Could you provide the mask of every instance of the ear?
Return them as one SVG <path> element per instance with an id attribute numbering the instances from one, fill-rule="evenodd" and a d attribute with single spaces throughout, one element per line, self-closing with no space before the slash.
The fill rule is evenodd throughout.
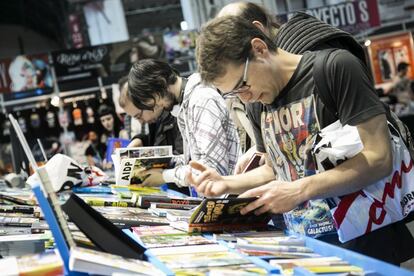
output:
<path id="1" fill-rule="evenodd" d="M 258 38 L 253 38 L 251 41 L 252 50 L 254 54 L 255 57 L 264 57 L 268 55 L 269 54 L 269 50 L 267 45 L 262 39 Z"/>
<path id="2" fill-rule="evenodd" d="M 262 23 L 259 21 L 256 20 L 251 23 L 254 25 L 264 33 L 267 34 L 266 30 Z"/>

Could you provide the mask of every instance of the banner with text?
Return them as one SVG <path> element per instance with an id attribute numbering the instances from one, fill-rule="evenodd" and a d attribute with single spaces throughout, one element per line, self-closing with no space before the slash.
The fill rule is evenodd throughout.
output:
<path id="1" fill-rule="evenodd" d="M 335 5 L 324 6 L 300 11 L 311 15 L 333 26 L 348 32 L 355 34 L 360 32 L 380 25 L 380 18 L 379 16 L 377 0 L 362 0 L 358 1 L 346 2 Z M 283 22 L 294 15 L 294 12 L 287 15 L 278 15 L 278 20 Z"/>

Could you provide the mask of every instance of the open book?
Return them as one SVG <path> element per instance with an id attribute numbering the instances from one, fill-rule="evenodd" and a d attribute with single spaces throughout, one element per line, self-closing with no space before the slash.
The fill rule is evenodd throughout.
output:
<path id="1" fill-rule="evenodd" d="M 9 115 L 12 125 L 15 130 L 26 155 L 34 171 L 38 174 L 40 181 L 32 187 L 44 215 L 50 227 L 66 271 L 77 271 L 91 273 L 96 273 L 92 266 L 75 266 L 79 263 L 75 260 L 81 254 L 72 254 L 72 252 L 80 252 L 72 234 L 69 229 L 68 224 L 63 213 L 63 209 L 76 225 L 93 243 L 96 247 L 109 254 L 113 254 L 115 260 L 117 255 L 126 258 L 136 259 L 136 262 L 142 262 L 142 266 L 151 266 L 151 264 L 143 261 L 145 248 L 138 244 L 131 238 L 106 219 L 98 212 L 89 206 L 81 199 L 74 194 L 69 198 L 62 208 L 53 188 L 47 172 L 44 167 L 38 167 L 31 151 L 20 127 L 13 116 Z M 98 257 L 102 255 L 102 252 L 91 250 L 88 254 L 94 254 Z M 107 266 L 113 265 L 108 261 Z M 154 271 L 158 270 L 153 266 Z"/>
<path id="2" fill-rule="evenodd" d="M 270 214 L 265 213 L 260 215 L 255 215 L 253 211 L 245 215 L 240 215 L 240 210 L 248 204 L 255 200 L 257 198 L 207 198 L 202 201 L 200 205 L 193 210 L 189 220 L 185 221 L 179 221 L 171 222 L 170 225 L 176 228 L 190 233 L 201 232 L 211 232 L 234 231 L 244 231 L 254 229 L 265 229 L 270 219 Z"/>
<path id="3" fill-rule="evenodd" d="M 156 168 L 164 169 L 170 167 L 173 154 L 172 146 L 155 146 L 153 147 L 122 148 L 116 150 L 113 158 L 115 166 L 115 173 L 117 184 L 120 185 L 141 184 L 145 179 L 139 174 L 144 170 Z"/>

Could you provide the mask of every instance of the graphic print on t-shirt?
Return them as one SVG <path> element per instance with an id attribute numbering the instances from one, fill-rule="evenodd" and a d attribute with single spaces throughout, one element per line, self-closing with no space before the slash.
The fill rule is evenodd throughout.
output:
<path id="1" fill-rule="evenodd" d="M 270 106 L 266 106 L 266 110 L 262 114 L 262 133 L 266 147 L 266 151 L 269 155 L 279 181 L 293 181 L 310 175 L 315 174 L 315 165 L 310 153 L 315 135 L 320 129 L 316 116 L 315 107 L 312 94 L 297 101 L 295 101 L 279 107 Z M 329 207 L 325 200 L 313 200 L 304 203 L 293 210 L 284 214 L 286 224 L 289 230 L 314 237 L 331 232 L 335 230 L 333 221 Z"/>

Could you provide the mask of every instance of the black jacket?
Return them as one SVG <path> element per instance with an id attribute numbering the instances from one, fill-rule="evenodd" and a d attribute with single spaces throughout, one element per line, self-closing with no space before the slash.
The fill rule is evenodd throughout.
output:
<path id="1" fill-rule="evenodd" d="M 149 125 L 149 134 L 145 135 L 141 134 L 134 136 L 132 139 L 138 138 L 142 140 L 144 146 L 156 146 L 173 145 L 173 153 L 176 155 L 183 153 L 183 144 L 182 137 L 177 124 L 176 119 L 170 112 L 164 111 L 161 115 L 156 122 Z"/>

